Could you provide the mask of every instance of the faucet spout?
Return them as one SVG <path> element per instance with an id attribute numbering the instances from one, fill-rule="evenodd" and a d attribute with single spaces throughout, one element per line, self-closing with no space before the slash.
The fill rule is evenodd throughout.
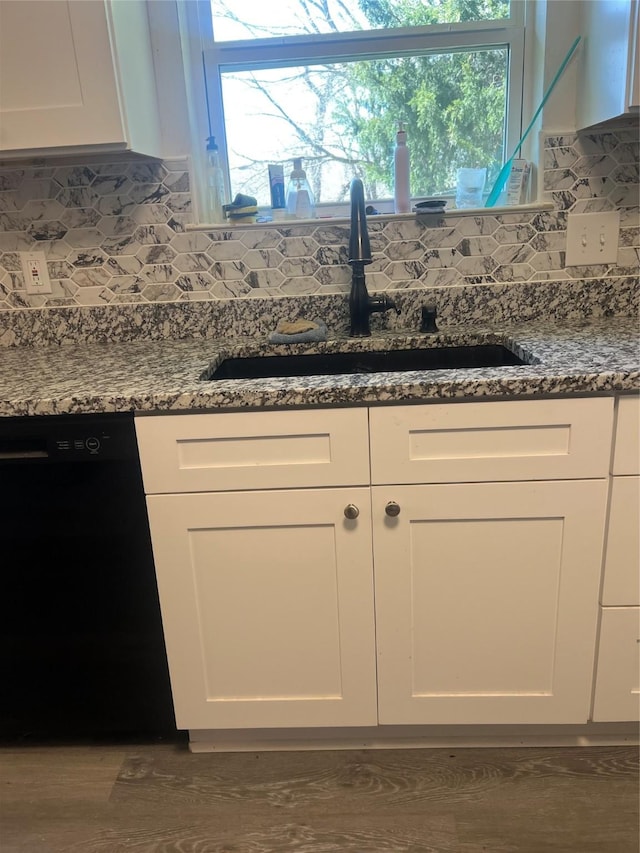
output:
<path id="1" fill-rule="evenodd" d="M 368 264 L 372 263 L 371 251 L 366 219 L 364 191 L 361 179 L 353 179 L 350 188 L 351 210 L 351 224 L 349 246 L 349 264 Z"/>
<path id="2" fill-rule="evenodd" d="M 352 281 L 349 299 L 350 319 L 350 336 L 357 337 L 371 336 L 370 315 L 374 312 L 382 312 L 393 309 L 400 313 L 394 302 L 385 295 L 370 297 L 366 285 L 364 267 L 372 262 L 370 243 L 366 220 L 364 189 L 361 179 L 354 179 L 351 183 L 350 191 L 351 209 L 351 224 L 349 244 L 349 264 L 352 268 Z"/>

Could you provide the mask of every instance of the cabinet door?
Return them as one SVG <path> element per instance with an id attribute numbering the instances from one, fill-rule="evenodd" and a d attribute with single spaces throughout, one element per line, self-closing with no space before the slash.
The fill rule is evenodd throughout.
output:
<path id="1" fill-rule="evenodd" d="M 604 575 L 601 604 L 611 606 L 640 606 L 640 476 L 618 476 L 612 478 L 608 525 L 605 552 Z"/>
<path id="2" fill-rule="evenodd" d="M 343 489 L 213 493 L 149 496 L 148 506 L 177 723 L 180 728 L 194 729 L 372 725 L 377 722 L 370 511 L 370 494 L 367 488 Z M 343 508 L 353 502 L 361 512 L 356 520 L 346 520 Z"/>
<path id="3" fill-rule="evenodd" d="M 71 0 L 1 0 L 0 6 L 0 150 L 5 151 L 124 142 L 124 137 L 106 11 L 104 2 L 75 2 Z"/>
<path id="4" fill-rule="evenodd" d="M 583 3 L 581 28 L 584 36 L 579 57 L 579 80 L 576 110 L 576 125 L 578 130 L 634 112 L 639 107 L 640 85 L 638 65 L 638 0 L 591 0 L 587 3 Z"/>
<path id="5" fill-rule="evenodd" d="M 640 714 L 640 607 L 607 607 L 602 609 L 599 641 L 593 717 L 594 722 L 629 721 L 639 721 Z"/>
<path id="6" fill-rule="evenodd" d="M 380 724 L 477 724 L 582 723 L 589 716 L 607 481 L 582 481 L 374 487 L 373 504 L 379 698 Z M 401 506 L 397 518 L 385 516 L 385 506 L 391 499 Z"/>

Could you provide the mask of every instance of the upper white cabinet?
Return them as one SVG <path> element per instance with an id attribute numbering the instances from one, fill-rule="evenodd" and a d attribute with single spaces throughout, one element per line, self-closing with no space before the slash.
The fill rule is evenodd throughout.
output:
<path id="1" fill-rule="evenodd" d="M 0 157 L 13 158 L 55 153 L 129 150 L 152 156 L 160 156 L 160 129 L 147 8 L 144 0 L 95 0 L 88 3 L 75 0 L 0 0 Z"/>
<path id="2" fill-rule="evenodd" d="M 584 35 L 580 63 L 577 105 L 577 129 L 582 129 L 629 114 L 637 113 L 640 107 L 639 35 L 638 22 L 638 0 L 590 0 L 581 4 L 583 18 L 582 27 Z"/>

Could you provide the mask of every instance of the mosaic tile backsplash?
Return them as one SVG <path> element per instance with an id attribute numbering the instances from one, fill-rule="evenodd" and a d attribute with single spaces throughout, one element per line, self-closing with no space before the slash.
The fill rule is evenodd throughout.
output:
<path id="1" fill-rule="evenodd" d="M 187 231 L 192 218 L 187 161 L 146 161 L 123 156 L 112 161 L 60 166 L 51 160 L 25 165 L 0 164 L 0 311 L 41 308 L 187 302 L 346 293 L 351 279 L 347 259 L 348 225 L 321 221 L 308 226 L 288 222 L 257 229 L 232 228 L 213 231 Z M 408 219 L 369 220 L 374 262 L 366 271 L 369 290 L 440 289 L 453 286 L 504 285 L 568 280 L 573 282 L 637 276 L 640 264 L 639 149 L 637 124 L 596 133 L 547 136 L 544 151 L 544 200 L 553 203 L 554 210 L 436 216 Z M 567 213 L 609 210 L 621 210 L 618 264 L 568 268 L 565 263 Z M 26 294 L 19 252 L 44 251 L 53 289 L 51 296 Z"/>

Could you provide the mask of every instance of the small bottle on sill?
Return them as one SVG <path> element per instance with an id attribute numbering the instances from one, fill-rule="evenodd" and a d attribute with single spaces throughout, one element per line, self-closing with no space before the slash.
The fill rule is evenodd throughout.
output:
<path id="1" fill-rule="evenodd" d="M 213 135 L 207 138 L 207 161 L 206 174 L 207 188 L 205 201 L 206 209 L 203 216 L 204 224 L 214 224 L 223 223 L 225 219 L 223 207 L 225 203 L 225 194 L 224 177 L 220 163 L 218 146 Z"/>
<path id="2" fill-rule="evenodd" d="M 394 153 L 394 209 L 396 213 L 406 213 L 410 212 L 410 159 L 409 150 L 406 144 L 406 132 L 401 124 L 396 136 L 396 145 Z"/>

